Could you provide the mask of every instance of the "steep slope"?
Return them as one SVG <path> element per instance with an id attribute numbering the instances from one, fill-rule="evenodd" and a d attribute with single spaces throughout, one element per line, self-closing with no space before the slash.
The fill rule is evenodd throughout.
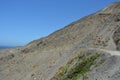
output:
<path id="1" fill-rule="evenodd" d="M 120 80 L 120 76 L 119 71 L 120 64 L 119 59 L 120 61 L 120 56 L 118 55 L 112 55 L 111 53 L 115 54 L 119 54 L 119 52 L 115 50 L 120 50 L 120 2 L 116 2 L 94 14 L 92 14 L 70 24 L 70 25 L 66 26 L 62 29 L 55 32 L 46 37 L 30 42 L 30 43 L 23 47 L 17 47 L 19 48 L 1 50 L 0 53 L 0 80 L 78 80 Z M 82 51 L 82 54 L 78 54 L 81 53 Z"/>
<path id="2" fill-rule="evenodd" d="M 74 22 L 60 30 L 57 31 L 45 38 L 38 40 L 36 40 L 32 42 L 27 46 L 31 46 L 30 47 L 32 46 L 41 47 L 45 48 L 43 47 L 51 48 L 51 45 L 54 49 L 57 45 L 57 47 L 74 45 L 74 43 L 76 47 L 76 44 L 81 44 L 81 47 L 92 47 L 90 46 L 95 47 L 105 47 L 109 46 L 108 44 L 111 39 L 109 38 L 112 38 L 112 34 L 119 28 L 120 14 L 119 14 L 120 12 L 119 3 L 113 3 L 113 4 L 106 8 L 102 10 L 97 13 L 87 16 L 79 20 Z M 113 49 L 115 47 L 114 45 Z M 111 42 L 113 42 L 112 40 Z"/>

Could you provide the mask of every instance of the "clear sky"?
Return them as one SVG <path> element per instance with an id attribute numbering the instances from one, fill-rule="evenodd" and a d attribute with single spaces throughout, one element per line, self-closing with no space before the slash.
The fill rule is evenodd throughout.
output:
<path id="1" fill-rule="evenodd" d="M 55 31 L 62 28 L 70 23 L 79 19 L 85 16 L 95 12 L 107 6 L 111 3 L 113 2 L 120 1 L 120 0 L 0 0 L 0 45 L 5 46 L 20 46 L 24 45 L 33 40 L 38 39 L 42 37 L 46 36 Z"/>

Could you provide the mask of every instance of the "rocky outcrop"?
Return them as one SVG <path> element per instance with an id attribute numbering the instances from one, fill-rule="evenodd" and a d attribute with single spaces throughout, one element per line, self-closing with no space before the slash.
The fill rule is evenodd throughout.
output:
<path id="1" fill-rule="evenodd" d="M 120 27 L 118 27 L 118 28 L 114 33 L 113 38 L 116 45 L 116 49 L 119 50 L 120 50 Z"/>

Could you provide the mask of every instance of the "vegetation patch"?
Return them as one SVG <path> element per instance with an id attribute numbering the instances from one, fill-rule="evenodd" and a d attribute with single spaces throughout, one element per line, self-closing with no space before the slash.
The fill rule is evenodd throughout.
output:
<path id="1" fill-rule="evenodd" d="M 89 55 L 89 57 L 87 54 L 87 57 L 84 53 L 83 55 L 81 51 L 80 54 L 77 55 L 73 58 L 64 66 L 60 68 L 59 69 L 55 76 L 50 80 L 76 80 L 80 77 L 82 76 L 83 78 L 83 80 L 85 80 L 87 77 L 86 73 L 89 71 L 90 71 L 90 67 L 94 64 L 95 60 L 101 55 L 97 53 Z"/>
<path id="2" fill-rule="evenodd" d="M 117 36 L 117 38 L 116 36 L 114 40 L 117 45 L 120 40 L 120 36 Z"/>

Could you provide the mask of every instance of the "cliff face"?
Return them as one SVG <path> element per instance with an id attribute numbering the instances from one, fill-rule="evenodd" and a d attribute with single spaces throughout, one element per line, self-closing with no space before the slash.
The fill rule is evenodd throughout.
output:
<path id="1" fill-rule="evenodd" d="M 120 49 L 120 2 L 116 2 L 94 14 L 92 14 L 74 22 L 67 26 L 51 34 L 46 37 L 36 40 L 33 41 L 26 45 L 27 46 L 11 49 L 0 50 L 0 80 L 78 80 L 120 80 L 120 76 L 119 72 L 120 62 L 119 63 L 120 57 L 119 51 Z"/>

